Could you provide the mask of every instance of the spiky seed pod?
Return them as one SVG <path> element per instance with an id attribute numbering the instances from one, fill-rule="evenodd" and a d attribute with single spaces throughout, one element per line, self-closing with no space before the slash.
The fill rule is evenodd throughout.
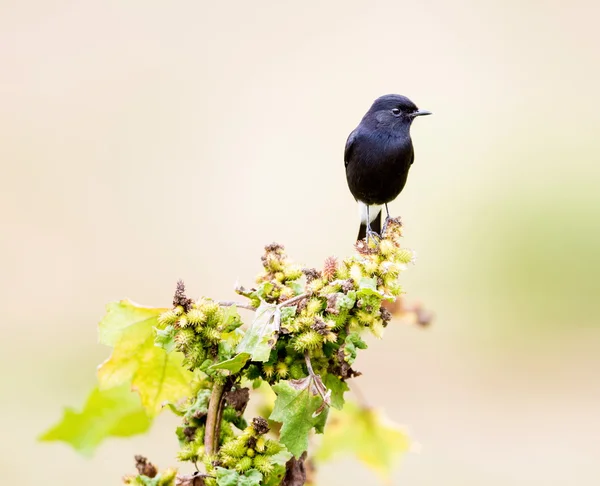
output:
<path id="1" fill-rule="evenodd" d="M 182 313 L 178 313 L 173 309 L 171 309 L 161 314 L 160 315 L 158 319 L 158 323 L 163 326 L 171 325 L 175 323 L 178 319 L 181 314 Z"/>
<path id="2" fill-rule="evenodd" d="M 196 451 L 191 448 L 186 447 L 177 452 L 177 458 L 178 460 L 183 462 L 187 461 L 196 462 L 198 459 L 198 455 Z"/>
<path id="3" fill-rule="evenodd" d="M 203 299 L 203 303 L 202 303 L 200 308 L 205 314 L 207 319 L 211 319 L 222 312 L 221 308 L 218 303 L 208 299 Z"/>
<path id="4" fill-rule="evenodd" d="M 288 365 L 284 362 L 278 362 L 275 368 L 277 376 L 281 379 L 285 379 L 289 374 L 289 369 Z"/>
<path id="5" fill-rule="evenodd" d="M 389 261 L 383 261 L 379 266 L 379 273 L 383 275 L 385 278 L 396 279 L 399 277 L 401 269 L 406 265 L 400 264 Z"/>
<path id="6" fill-rule="evenodd" d="M 174 337 L 174 341 L 178 347 L 178 348 L 182 348 L 191 346 L 197 339 L 195 332 L 191 329 L 181 329 L 176 333 Z"/>
<path id="7" fill-rule="evenodd" d="M 188 327 L 189 322 L 186 315 L 184 315 L 180 317 L 177 323 L 177 326 L 182 329 Z"/>
<path id="8" fill-rule="evenodd" d="M 200 309 L 196 308 L 192 308 L 187 314 L 187 319 L 189 323 L 195 326 L 197 326 L 205 322 L 206 320 L 206 314 Z"/>
<path id="9" fill-rule="evenodd" d="M 248 450 L 247 448 L 246 455 L 249 457 L 254 457 L 256 453 L 254 449 L 249 448 Z"/>
<path id="10" fill-rule="evenodd" d="M 172 468 L 168 468 L 162 471 L 161 470 L 160 478 L 158 482 L 157 486 L 169 486 L 173 485 L 177 474 L 177 470 Z"/>
<path id="11" fill-rule="evenodd" d="M 240 473 L 243 473 L 252 468 L 253 462 L 252 458 L 247 456 L 240 458 L 235 467 L 235 470 Z"/>
<path id="12" fill-rule="evenodd" d="M 269 364 L 266 364 L 262 366 L 264 375 L 269 379 L 273 377 L 275 370 L 274 366 Z"/>
<path id="13" fill-rule="evenodd" d="M 228 454 L 221 452 L 219 455 L 219 459 L 222 465 L 230 468 L 234 466 L 237 462 L 239 458 L 234 457 Z"/>
<path id="14" fill-rule="evenodd" d="M 408 249 L 399 249 L 396 254 L 395 257 L 397 260 L 403 263 L 410 263 L 414 261 L 415 255 L 414 257 L 414 252 Z"/>
<path id="15" fill-rule="evenodd" d="M 264 455 L 258 455 L 253 459 L 253 464 L 254 468 L 261 472 L 266 476 L 268 476 L 273 473 L 274 467 L 273 462 L 270 456 Z"/>
<path id="16" fill-rule="evenodd" d="M 248 368 L 246 372 L 246 377 L 250 380 L 254 380 L 260 377 L 261 376 L 261 372 L 257 365 L 251 364 Z"/>
<path id="17" fill-rule="evenodd" d="M 266 448 L 266 440 L 264 436 L 260 436 L 256 441 L 255 447 L 254 447 L 257 452 L 261 453 L 265 452 Z"/>
<path id="18" fill-rule="evenodd" d="M 320 291 L 326 284 L 325 280 L 322 278 L 317 278 L 312 281 L 307 285 L 306 290 L 311 293 L 316 293 Z"/>
<path id="19" fill-rule="evenodd" d="M 324 306 L 324 302 L 320 298 L 314 297 L 310 299 L 309 298 L 305 311 L 307 316 L 313 316 L 323 310 Z"/>
<path id="20" fill-rule="evenodd" d="M 294 349 L 299 352 L 303 352 L 307 350 L 314 350 L 321 344 L 323 340 L 321 335 L 312 329 L 297 336 L 294 340 Z"/>
<path id="21" fill-rule="evenodd" d="M 306 372 L 305 372 L 302 364 L 299 363 L 295 363 L 290 366 L 290 377 L 293 379 L 300 379 L 306 376 Z"/>
<path id="22" fill-rule="evenodd" d="M 284 272 L 280 271 L 279 271 L 274 274 L 275 281 L 276 279 L 278 282 L 282 282 L 283 281 L 285 277 Z"/>
<path id="23" fill-rule="evenodd" d="M 325 259 L 323 270 L 323 276 L 326 280 L 331 281 L 335 278 L 337 270 L 337 260 L 334 256 L 330 256 Z"/>
<path id="24" fill-rule="evenodd" d="M 386 257 L 390 257 L 396 250 L 396 245 L 389 239 L 384 239 L 380 241 L 379 250 L 382 255 Z"/>
<path id="25" fill-rule="evenodd" d="M 325 342 L 329 342 L 331 343 L 336 342 L 338 335 L 332 332 L 327 332 L 324 336 L 323 334 L 323 339 Z"/>
<path id="26" fill-rule="evenodd" d="M 294 297 L 295 293 L 294 289 L 291 288 L 286 286 L 281 289 L 279 298 L 281 302 L 282 301 L 288 300 Z"/>
<path id="27" fill-rule="evenodd" d="M 372 312 L 368 312 L 364 310 L 359 310 L 356 314 L 356 316 L 361 324 L 364 326 L 370 326 L 374 323 L 375 319 L 375 317 Z"/>
<path id="28" fill-rule="evenodd" d="M 303 274 L 301 267 L 297 265 L 288 265 L 284 270 L 284 274 L 286 282 L 287 281 L 291 281 L 299 279 Z"/>
<path id="29" fill-rule="evenodd" d="M 202 334 L 206 340 L 207 341 L 214 344 L 220 342 L 222 338 L 220 333 L 218 329 L 211 327 L 207 327 L 202 329 Z"/>
<path id="30" fill-rule="evenodd" d="M 350 271 L 350 276 L 354 281 L 359 282 L 364 275 L 363 268 L 357 263 L 356 263 L 351 266 Z"/>
<path id="31" fill-rule="evenodd" d="M 238 439 L 234 439 L 227 442 L 221 447 L 220 451 L 224 454 L 226 454 L 234 458 L 239 458 L 243 457 L 246 453 L 247 448 L 244 442 Z"/>
<path id="32" fill-rule="evenodd" d="M 283 449 L 281 445 L 276 441 L 269 439 L 267 439 L 265 446 L 265 453 L 263 454 L 270 456 L 274 455 L 278 453 Z"/>
<path id="33" fill-rule="evenodd" d="M 374 259 L 368 259 L 365 263 L 363 269 L 364 269 L 364 273 L 368 276 L 370 276 L 376 273 L 378 269 L 378 262 Z"/>
<path id="34" fill-rule="evenodd" d="M 376 319 L 370 327 L 370 329 L 373 335 L 380 339 L 382 338 L 384 331 L 385 327 L 382 320 L 380 319 Z"/>

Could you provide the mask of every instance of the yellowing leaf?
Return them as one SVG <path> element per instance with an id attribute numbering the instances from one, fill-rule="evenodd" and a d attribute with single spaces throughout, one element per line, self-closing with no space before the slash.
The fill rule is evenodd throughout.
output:
<path id="1" fill-rule="evenodd" d="M 98 369 L 99 388 L 105 390 L 128 383 L 139 393 L 143 406 L 149 415 L 153 416 L 159 413 L 164 402 L 175 402 L 191 393 L 190 383 L 193 375 L 181 365 L 183 357 L 180 353 L 168 353 L 163 349 L 155 346 L 155 327 L 159 328 L 158 317 L 165 309 L 141 307 L 129 301 L 122 301 L 117 304 L 111 304 L 107 315 L 100 324 L 101 341 L 113 343 L 114 347 L 113 353 Z"/>
<path id="2" fill-rule="evenodd" d="M 141 405 L 139 397 L 129 389 L 129 386 L 120 386 L 109 390 L 101 391 L 95 388 L 90 395 L 82 411 L 77 412 L 69 408 L 65 409 L 63 419 L 39 438 L 43 441 L 62 441 L 67 443 L 82 454 L 90 456 L 101 442 L 108 437 L 124 437 L 142 433 L 149 429 L 151 422 Z"/>
<path id="3" fill-rule="evenodd" d="M 154 308 L 139 305 L 127 299 L 116 302 L 112 302 L 107 305 L 107 313 L 99 324 L 99 339 L 100 343 L 110 346 L 114 346 L 125 330 L 134 326 L 140 326 L 145 327 L 149 320 L 156 326 L 158 316 L 168 309 L 162 308 Z"/>
<path id="4" fill-rule="evenodd" d="M 342 411 L 333 411 L 328 423 L 327 432 L 316 455 L 316 460 L 325 461 L 339 454 L 353 454 L 368 467 L 375 471 L 384 481 L 388 481 L 394 464 L 400 456 L 408 451 L 410 444 L 409 438 L 401 429 L 389 421 L 377 409 L 360 407 L 353 403 L 346 403 Z"/>

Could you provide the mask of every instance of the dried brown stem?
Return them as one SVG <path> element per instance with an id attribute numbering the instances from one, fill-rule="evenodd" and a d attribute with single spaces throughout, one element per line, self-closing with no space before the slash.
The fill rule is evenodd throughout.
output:
<path id="1" fill-rule="evenodd" d="M 225 388 L 225 384 L 220 382 L 215 382 L 212 389 L 206 421 L 205 435 L 204 440 L 205 451 L 207 455 L 211 455 L 217 452 L 218 443 L 219 421 L 220 412 L 223 393 Z"/>

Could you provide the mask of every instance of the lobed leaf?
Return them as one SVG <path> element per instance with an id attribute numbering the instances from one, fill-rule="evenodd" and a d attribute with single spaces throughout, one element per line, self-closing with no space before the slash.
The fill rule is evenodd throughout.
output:
<path id="1" fill-rule="evenodd" d="M 136 394 L 132 393 L 129 386 L 125 385 L 105 390 L 93 389 L 81 412 L 66 407 L 62 420 L 39 438 L 43 441 L 62 441 L 67 443 L 79 452 L 90 457 L 99 444 L 109 437 L 126 437 L 146 432 L 150 427 L 152 420 L 148 417 L 140 403 L 140 399 Z"/>
<path id="2" fill-rule="evenodd" d="M 280 441 L 297 459 L 308 447 L 308 436 L 311 429 L 315 427 L 316 431 L 322 433 L 327 417 L 328 407 L 324 407 L 323 400 L 316 388 L 312 377 L 309 376 L 300 380 L 281 381 L 272 387 L 273 391 L 277 394 L 273 410 L 269 418 L 282 424 L 280 435 Z"/>
<path id="3" fill-rule="evenodd" d="M 151 417 L 160 412 L 163 402 L 175 402 L 191 393 L 192 373 L 182 367 L 183 355 L 175 352 L 168 353 L 163 349 L 155 346 L 155 328 L 160 329 L 158 317 L 165 309 L 141 307 L 129 301 L 109 304 L 109 311 L 100 324 L 100 338 L 102 342 L 112 343 L 114 347 L 112 355 L 97 369 L 100 390 L 105 390 L 127 384 L 139 393 L 142 404 Z"/>
<path id="4" fill-rule="evenodd" d="M 410 442 L 406 434 L 397 426 L 389 421 L 377 409 L 361 407 L 353 403 L 347 403 L 342 411 L 336 412 L 330 418 L 327 432 L 315 457 L 320 461 L 326 461 L 339 454 L 353 454 L 368 467 L 375 471 L 382 479 L 388 480 L 391 474 L 392 468 L 398 457 L 409 450 Z"/>

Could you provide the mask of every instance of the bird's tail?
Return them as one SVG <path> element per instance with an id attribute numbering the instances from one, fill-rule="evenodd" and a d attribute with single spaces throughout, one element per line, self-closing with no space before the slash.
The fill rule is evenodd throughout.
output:
<path id="1" fill-rule="evenodd" d="M 371 230 L 377 233 L 377 234 L 381 234 L 381 210 L 370 224 Z M 361 222 L 361 223 L 357 239 L 357 241 L 364 239 L 366 237 L 366 233 L 367 225 Z"/>

